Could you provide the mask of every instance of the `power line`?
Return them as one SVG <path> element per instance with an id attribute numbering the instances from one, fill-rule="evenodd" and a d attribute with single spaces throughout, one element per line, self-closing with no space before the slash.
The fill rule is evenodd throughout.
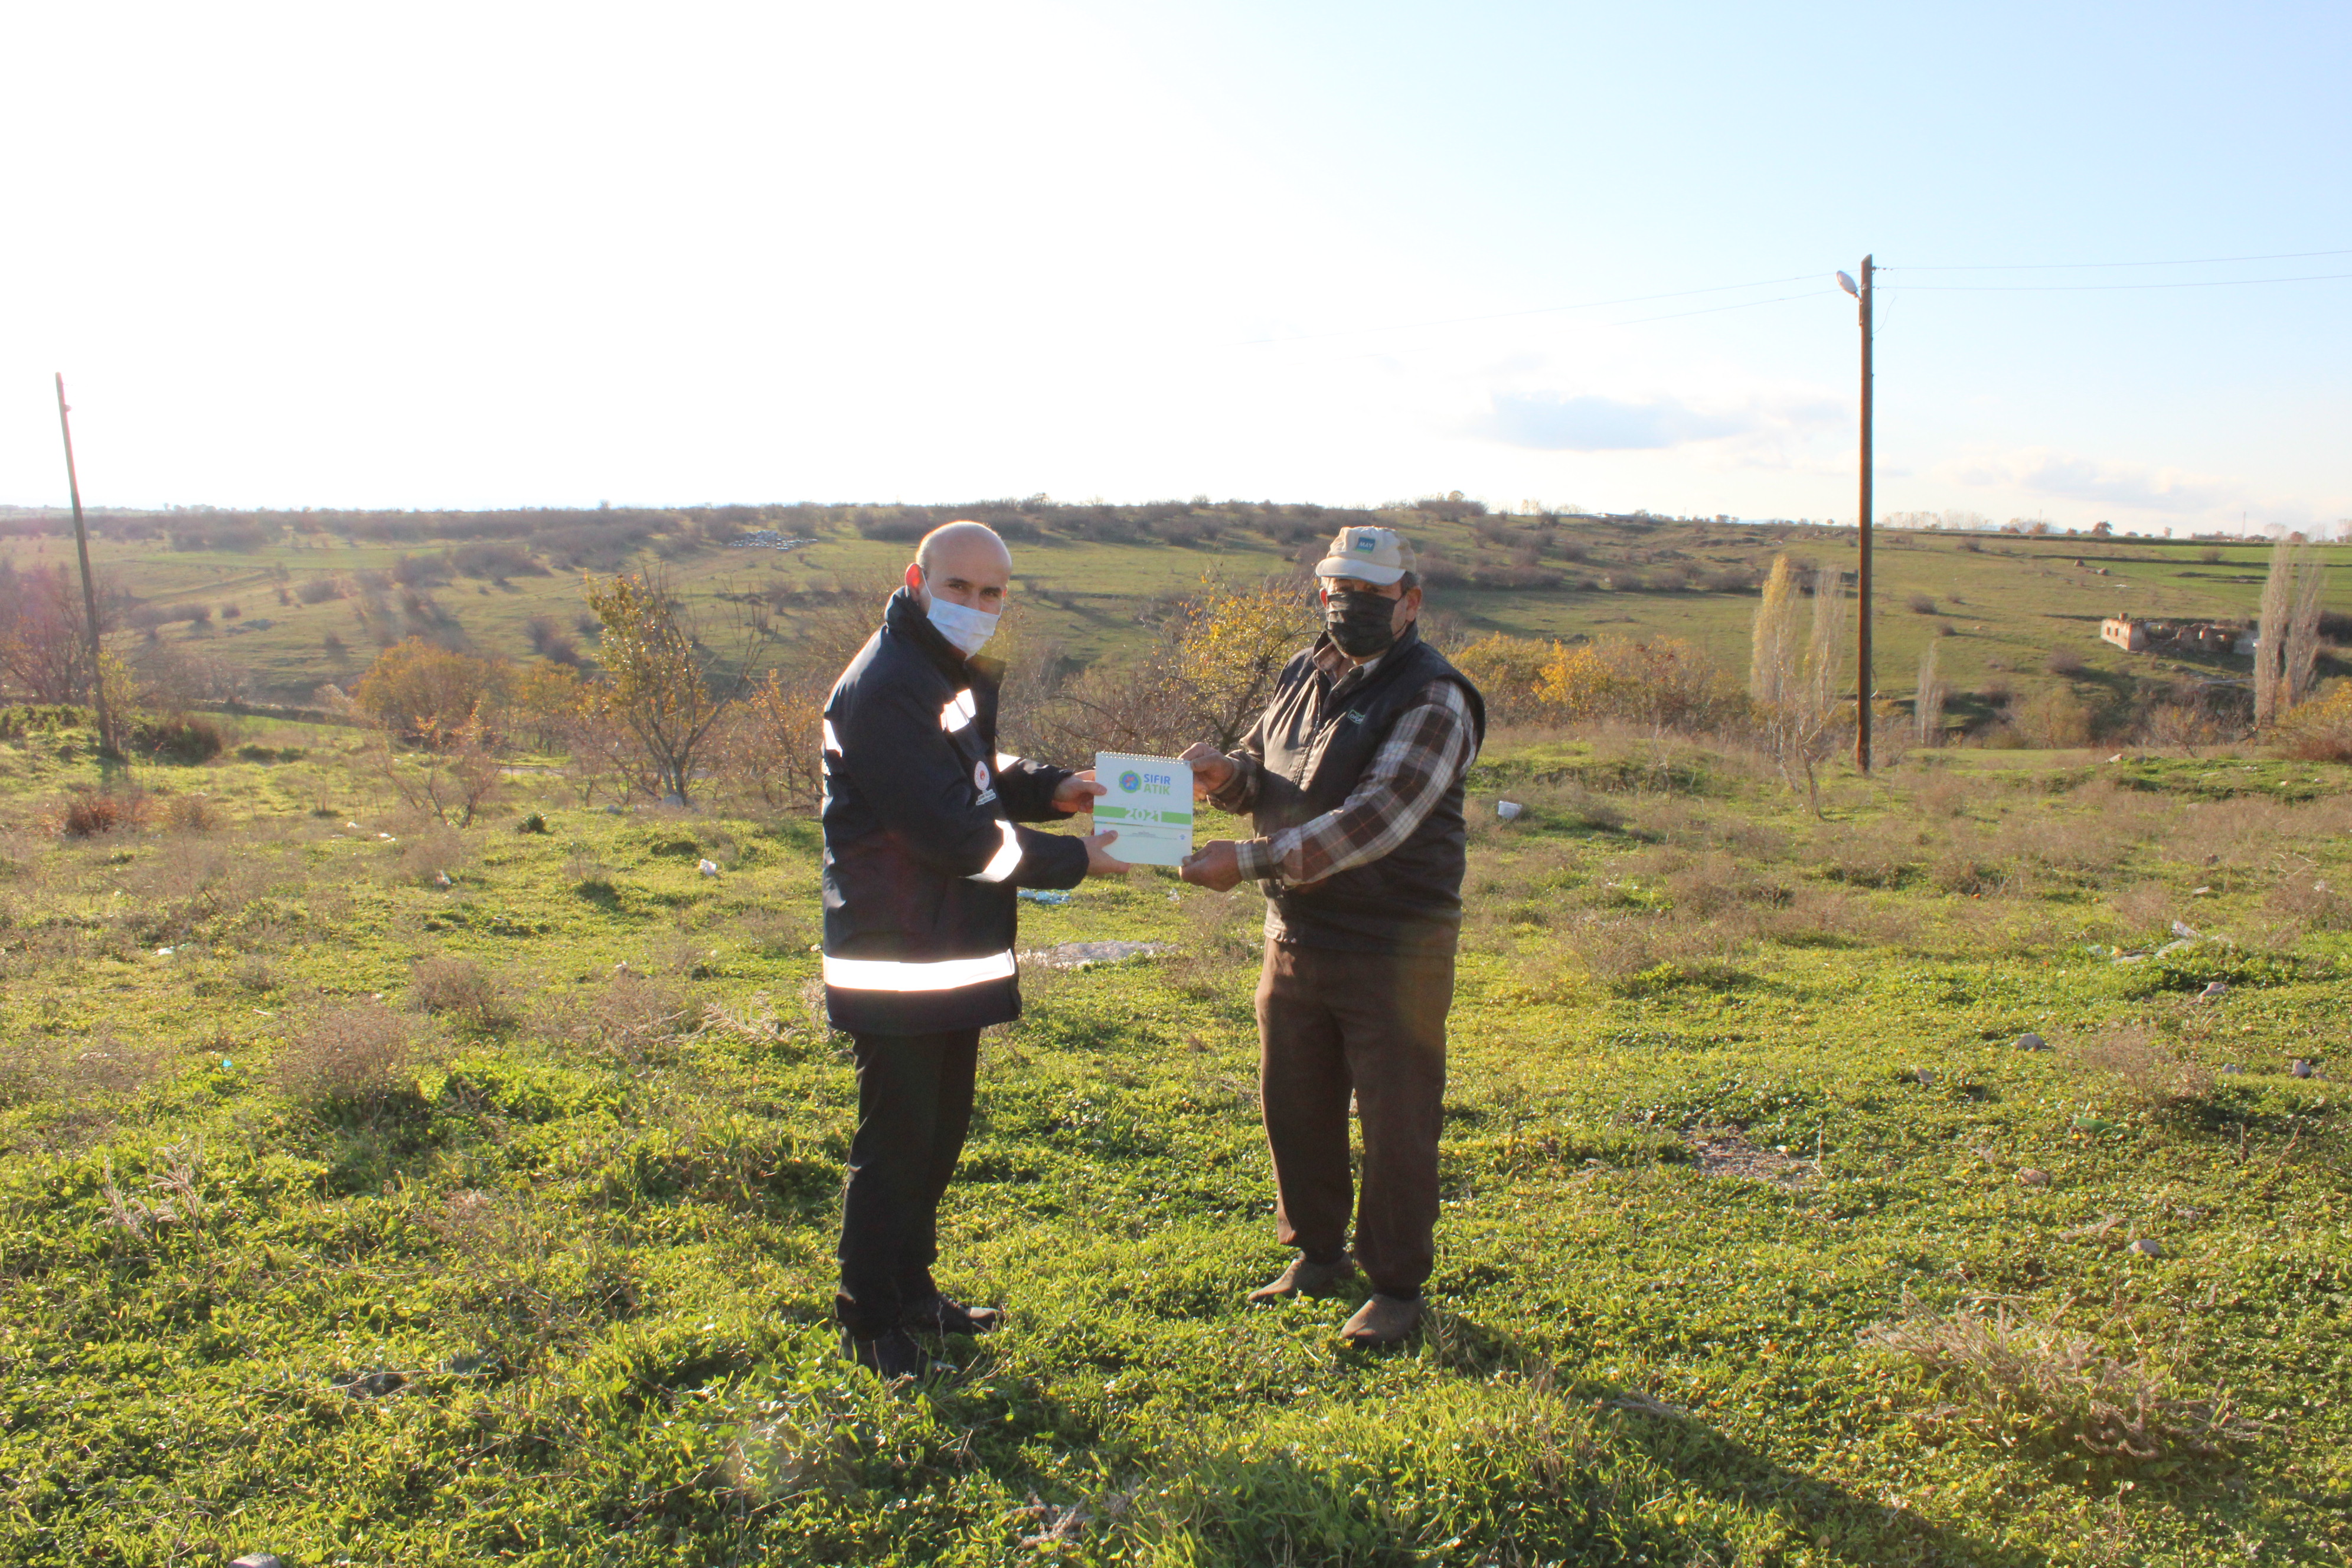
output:
<path id="1" fill-rule="evenodd" d="M 1905 291 L 2094 291 L 2168 289 L 2262 285 L 2352 279 L 2352 273 L 2253 279 L 2221 279 L 2136 283 L 2026 285 L 1961 285 L 1906 284 L 1894 286 Z"/>
<path id="2" fill-rule="evenodd" d="M 1907 266 L 1900 268 L 1882 268 L 1878 270 L 1943 272 L 1953 271 L 2092 269 L 2206 265 L 2281 259 L 2299 259 L 2352 254 L 2352 250 L 2323 250 L 2311 252 L 2193 258 L 2180 260 L 2103 263 L 1988 264 L 1946 266 Z"/>
<path id="3" fill-rule="evenodd" d="M 1816 298 L 1824 290 L 1815 289 L 1801 294 L 1738 303 L 1608 323 L 1608 325 L 1619 327 L 1745 309 L 1802 299 Z"/>
<path id="4" fill-rule="evenodd" d="M 1785 296 L 1631 320 L 1601 323 L 1604 328 L 1617 328 L 1757 307 L 1802 299 L 1818 298 L 1821 290 L 1810 290 L 1802 294 Z M 1346 355 L 1338 359 L 1320 363 L 1350 363 L 1367 360 L 1391 359 L 1400 354 L 1431 351 L 1426 347 L 1422 349 L 1385 350 Z M 1716 290 L 1694 290 L 1689 293 L 1711 292 Z"/>
<path id="5" fill-rule="evenodd" d="M 1520 318 L 1532 315 L 1600 309 L 1621 305 L 1718 293 L 1799 281 L 1815 275 L 1808 273 L 1738 284 L 1470 316 L 1336 329 L 1330 331 L 1243 341 L 1225 345 L 1231 347 L 1259 346 L 1320 340 L 1372 331 L 1396 331 Z"/>

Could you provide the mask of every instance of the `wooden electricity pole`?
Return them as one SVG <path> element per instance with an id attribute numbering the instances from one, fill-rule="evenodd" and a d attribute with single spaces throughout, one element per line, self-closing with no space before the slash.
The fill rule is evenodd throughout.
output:
<path id="1" fill-rule="evenodd" d="M 118 749 L 106 694 L 100 623 L 89 559 L 85 521 L 73 453 L 68 414 L 61 372 L 56 374 L 56 389 L 67 465 L 82 590 L 86 613 L 86 633 L 92 684 L 93 700 L 101 754 L 113 755 Z"/>
<path id="2" fill-rule="evenodd" d="M 1873 257 L 1865 256 L 1861 264 L 1858 296 L 1861 339 L 1859 486 L 1858 653 L 1855 764 L 1866 774 L 1872 768 L 1873 626 L 1873 445 L 1874 408 L 1873 358 Z"/>

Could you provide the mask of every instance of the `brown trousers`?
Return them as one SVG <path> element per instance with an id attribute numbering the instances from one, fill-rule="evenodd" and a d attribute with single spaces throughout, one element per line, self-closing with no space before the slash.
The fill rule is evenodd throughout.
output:
<path id="1" fill-rule="evenodd" d="M 1257 994 L 1263 1109 L 1277 1190 L 1278 1238 L 1317 1261 L 1330 1260 L 1345 1250 L 1351 1207 L 1355 1209 L 1355 1255 L 1377 1291 L 1413 1297 L 1431 1273 L 1439 1203 L 1438 1160 L 1444 1081 L 1445 1021 L 1454 992 L 1454 954 L 1387 954 L 1303 947 L 1269 940 Z M 1361 1125 L 1363 1148 L 1360 1202 L 1352 1191 L 1348 1112 L 1352 1090 Z"/>

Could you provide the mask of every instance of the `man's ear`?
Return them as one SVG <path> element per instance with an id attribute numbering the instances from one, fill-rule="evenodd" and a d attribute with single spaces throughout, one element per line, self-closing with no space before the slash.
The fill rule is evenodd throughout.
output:
<path id="1" fill-rule="evenodd" d="M 1422 589 L 1417 585 L 1407 590 L 1400 596 L 1393 624 L 1400 629 L 1416 620 L 1423 602 Z"/>
<path id="2" fill-rule="evenodd" d="M 910 562 L 906 570 L 904 580 L 905 586 L 919 593 L 923 588 L 925 580 L 922 569 L 919 563 Z"/>

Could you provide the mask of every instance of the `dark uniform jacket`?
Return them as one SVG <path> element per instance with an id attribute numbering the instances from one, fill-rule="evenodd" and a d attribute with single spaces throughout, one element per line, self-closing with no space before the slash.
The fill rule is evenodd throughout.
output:
<path id="1" fill-rule="evenodd" d="M 883 626 L 851 662 L 831 691 L 824 712 L 824 965 L 829 1016 L 835 1026 L 857 1033 L 913 1034 L 981 1027 L 1020 1016 L 1013 950 L 1018 887 L 1067 889 L 1086 875 L 1087 849 L 1076 838 L 1016 826 L 1016 822 L 1062 820 L 1051 798 L 1070 772 L 998 754 L 994 748 L 1001 666 L 979 658 L 965 661 L 931 625 L 913 591 L 902 588 L 888 601 Z"/>

